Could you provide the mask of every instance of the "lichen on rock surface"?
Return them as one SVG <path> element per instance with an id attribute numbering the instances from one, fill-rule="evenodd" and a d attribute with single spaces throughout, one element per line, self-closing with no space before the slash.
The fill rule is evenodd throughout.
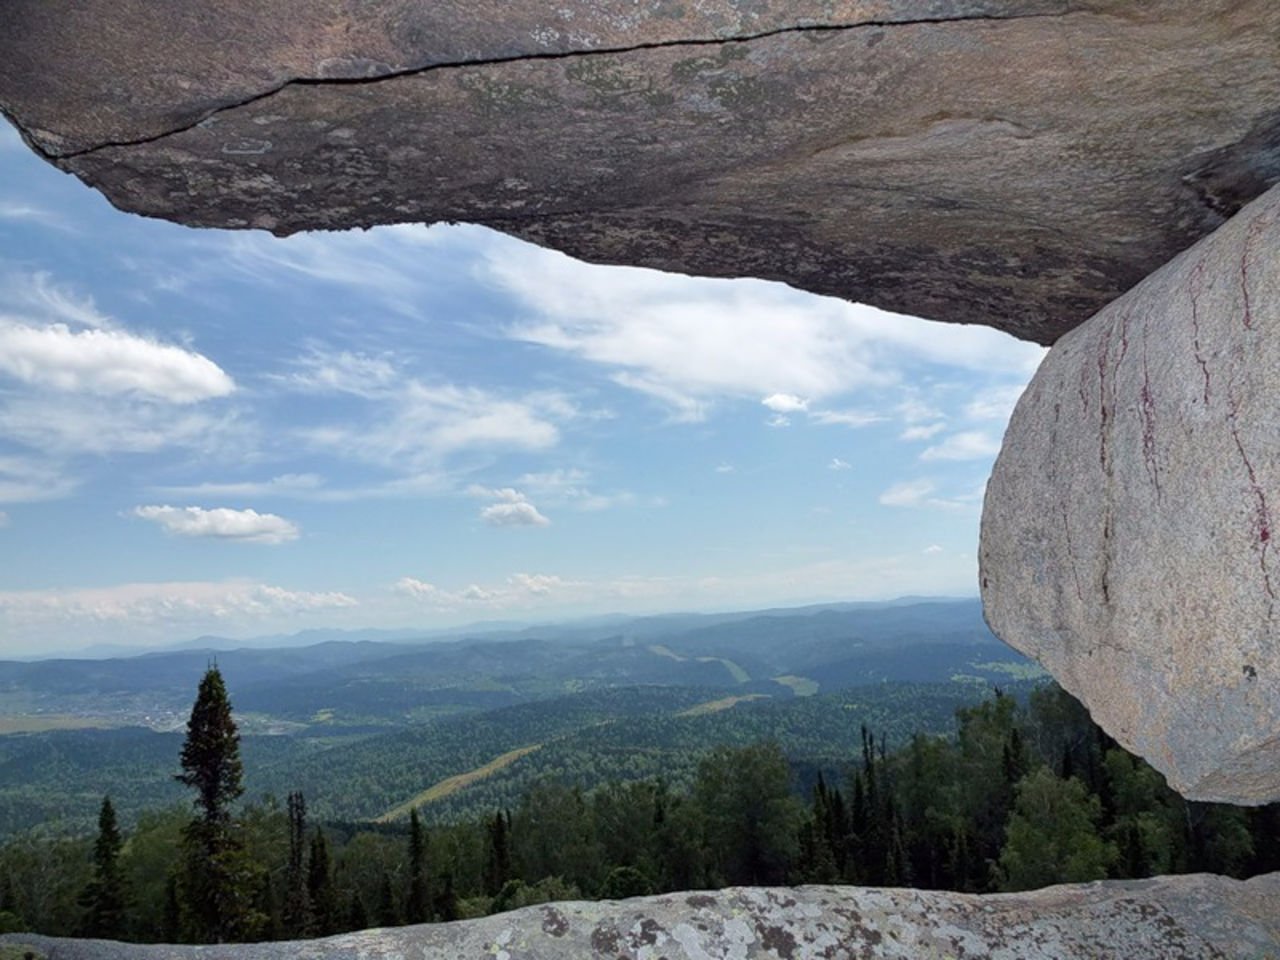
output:
<path id="1" fill-rule="evenodd" d="M 1262 958 L 1280 950 L 1280 873 L 1242 881 L 1206 875 L 1061 886 L 1027 893 L 981 896 L 928 891 L 844 887 L 758 888 L 671 894 L 620 901 L 545 904 L 472 921 L 366 931 L 317 940 L 222 947 L 148 946 L 12 935 L 0 941 L 31 943 L 53 960 L 273 960 L 358 958 L 362 960 L 451 960 L 486 957 L 501 960 L 566 960 L 589 957 L 629 960 L 748 960 L 753 957 L 780 960 L 910 960 L 975 957 L 1003 960 L 1145 960 Z"/>
<path id="2" fill-rule="evenodd" d="M 1038 660 L 1083 701 L 1106 731 L 1164 772 L 1176 789 L 1194 799 L 1260 804 L 1280 798 L 1280 505 L 1280 190 L 1276 188 L 1059 342 L 1046 358 L 1015 411 L 987 491 L 980 555 L 983 600 L 988 619 L 998 636 Z"/>

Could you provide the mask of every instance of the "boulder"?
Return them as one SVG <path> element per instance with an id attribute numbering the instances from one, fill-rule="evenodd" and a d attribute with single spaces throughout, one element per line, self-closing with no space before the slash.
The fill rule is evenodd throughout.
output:
<path id="1" fill-rule="evenodd" d="M 923 957 L 980 957 L 998 960 L 1151 960 L 1265 957 L 1280 951 L 1280 873 L 1241 882 L 1208 874 L 1063 886 L 1027 893 L 982 896 L 910 890 L 821 886 L 771 889 L 760 888 L 672 894 L 616 902 L 546 904 L 472 921 L 367 931 L 311 941 L 212 947 L 146 946 L 15 934 L 0 938 L 56 960 L 448 960 L 489 957 L 499 960 L 575 960 L 587 957 L 634 960 L 746 960 L 750 958 L 858 960 L 918 960 Z"/>
<path id="2" fill-rule="evenodd" d="M 1196 244 L 1053 346 L 1014 413 L 986 493 L 980 548 L 981 587 L 987 619 L 1000 638 L 1043 663 L 1117 741 L 1146 758 L 1188 798 L 1249 804 L 1280 800 L 1280 395 L 1280 188 L 1274 188 L 1210 237 Z"/>
<path id="3" fill-rule="evenodd" d="M 940 320 L 987 324 L 1049 344 L 1280 179 L 1280 6 L 1272 0 L 706 0 L 567 0 L 539 3 L 282 0 L 249 8 L 232 0 L 157 5 L 146 0 L 6 0 L 0 32 L 0 105 L 33 147 L 128 210 L 194 225 L 292 232 L 402 222 L 471 221 L 594 260 L 716 276 L 752 276 Z"/>

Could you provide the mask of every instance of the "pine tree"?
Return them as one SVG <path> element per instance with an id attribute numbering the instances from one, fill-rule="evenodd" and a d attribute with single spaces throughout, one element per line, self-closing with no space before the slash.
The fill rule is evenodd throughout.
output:
<path id="1" fill-rule="evenodd" d="M 118 861 L 123 844 L 114 809 L 109 797 L 103 797 L 98 823 L 99 832 L 94 846 L 94 875 L 82 893 L 79 902 L 86 910 L 82 923 L 82 934 L 88 937 L 119 940 L 125 932 L 126 897 L 125 880 Z"/>
<path id="2" fill-rule="evenodd" d="M 175 778 L 196 791 L 197 816 L 184 831 L 184 870 L 180 889 L 188 931 L 194 939 L 205 942 L 224 942 L 246 935 L 254 892 L 238 838 L 230 806 L 243 793 L 239 738 L 223 679 L 216 666 L 211 666 L 203 676 L 187 727 L 187 734 L 181 754 L 182 773 Z"/>
<path id="3" fill-rule="evenodd" d="M 428 886 L 426 838 L 417 809 L 413 808 L 411 812 L 409 838 L 409 864 L 410 880 L 406 905 L 406 922 L 411 924 L 425 922 L 430 919 L 430 903 Z"/>
<path id="4" fill-rule="evenodd" d="M 460 916 L 458 900 L 455 890 L 452 872 L 446 872 L 443 876 L 443 881 L 439 890 L 434 899 L 434 911 L 438 920 L 447 922 L 458 920 Z"/>
<path id="5" fill-rule="evenodd" d="M 378 924 L 383 927 L 394 927 L 401 925 L 401 920 L 395 899 L 392 883 L 389 875 L 384 872 L 379 892 Z"/>
<path id="6" fill-rule="evenodd" d="M 335 890 L 327 841 L 323 832 L 318 827 L 313 834 L 309 853 L 307 889 L 313 920 L 311 932 L 322 937 L 337 932 L 339 921 L 337 894 Z"/>
<path id="7" fill-rule="evenodd" d="M 370 926 L 368 913 L 364 901 L 359 892 L 355 891 L 352 895 L 348 908 L 346 926 L 349 931 L 363 931 Z"/>
<path id="8" fill-rule="evenodd" d="M 285 878 L 285 899 L 283 917 L 284 931 L 288 937 L 304 937 L 311 925 L 311 912 L 305 859 L 306 837 L 306 806 L 302 792 L 289 793 L 287 803 L 289 830 L 289 847 Z"/>
<path id="9" fill-rule="evenodd" d="M 162 936 L 163 940 L 169 943 L 175 943 L 179 940 L 181 932 L 181 909 L 178 891 L 178 881 L 176 875 L 170 874 L 166 881 Z"/>
<path id="10" fill-rule="evenodd" d="M 511 876 L 510 814 L 499 811 L 487 825 L 487 856 L 484 871 L 484 888 L 487 895 L 496 896 Z M 665 812 L 659 807 L 655 812 L 655 832 L 660 830 L 662 821 L 665 817 Z"/>

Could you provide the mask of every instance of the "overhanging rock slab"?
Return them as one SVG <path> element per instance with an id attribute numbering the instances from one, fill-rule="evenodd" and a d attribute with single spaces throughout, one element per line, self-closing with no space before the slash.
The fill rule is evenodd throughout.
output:
<path id="1" fill-rule="evenodd" d="M 1280 5 L 1270 0 L 721 0 L 700 3 L 567 0 L 558 4 L 301 0 L 247 6 L 227 0 L 162 5 L 144 0 L 7 0 L 0 12 L 0 107 L 47 158 L 96 187 L 124 209 L 195 225 L 291 231 L 448 220 L 479 222 L 587 259 L 718 276 L 754 276 L 939 320 L 985 323 L 1048 344 L 1280 180 Z"/>

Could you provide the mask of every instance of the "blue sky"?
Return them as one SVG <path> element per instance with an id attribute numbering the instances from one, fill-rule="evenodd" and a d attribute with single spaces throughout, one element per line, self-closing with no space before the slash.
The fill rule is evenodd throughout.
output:
<path id="1" fill-rule="evenodd" d="M 982 491 L 1011 407 L 1044 351 L 991 330 L 901 317 L 755 280 L 712 280 L 584 264 L 477 227 L 412 225 L 277 239 L 263 233 L 196 230 L 116 212 L 101 196 L 35 158 L 7 127 L 0 134 L 0 656 L 58 652 L 103 642 L 162 645 L 209 633 L 236 637 L 321 626 L 436 627 L 489 619 L 545 620 L 582 614 L 740 608 L 818 600 L 976 594 L 976 543 Z"/>

